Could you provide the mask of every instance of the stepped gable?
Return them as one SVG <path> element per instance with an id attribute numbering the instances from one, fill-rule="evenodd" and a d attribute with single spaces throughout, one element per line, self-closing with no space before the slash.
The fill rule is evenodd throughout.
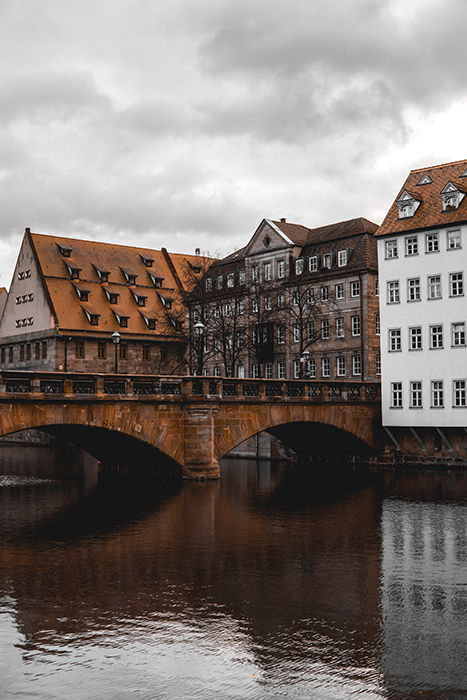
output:
<path id="1" fill-rule="evenodd" d="M 467 193 L 467 160 L 461 160 L 455 162 L 411 170 L 376 234 L 378 236 L 460 223 L 467 221 L 467 197 L 463 198 L 458 208 L 443 211 L 441 193 L 449 181 L 458 188 L 460 192 Z M 420 203 L 412 217 L 399 219 L 397 201 L 405 190 Z M 430 177 L 431 183 L 424 184 L 420 182 L 426 175 Z"/>

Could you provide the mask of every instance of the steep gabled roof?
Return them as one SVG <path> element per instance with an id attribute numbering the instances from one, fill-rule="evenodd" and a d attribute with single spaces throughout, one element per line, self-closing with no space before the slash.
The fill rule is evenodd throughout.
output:
<path id="1" fill-rule="evenodd" d="M 193 288 L 207 267 L 213 260 L 198 256 L 168 253 L 164 251 L 33 233 L 29 234 L 44 284 L 56 319 L 58 330 L 89 332 L 107 334 L 117 330 L 123 335 L 174 336 L 174 329 L 170 315 L 182 313 L 182 295 Z M 170 313 L 161 300 L 159 292 L 174 300 Z M 157 319 L 156 330 L 149 330 L 143 316 Z M 76 291 L 76 287 L 89 291 L 88 301 L 81 301 Z M 90 325 L 85 311 L 99 317 L 99 326 Z M 111 304 L 104 289 L 118 294 L 118 304 Z M 80 270 L 78 279 L 72 279 L 66 266 Z M 108 271 L 108 282 L 102 282 L 96 270 Z M 128 318 L 128 327 L 120 327 L 116 315 Z M 163 280 L 163 286 L 155 288 L 150 275 Z M 136 276 L 136 284 L 130 285 L 124 271 Z M 138 306 L 137 297 L 146 297 L 145 307 Z M 69 250 L 69 257 L 63 255 L 60 249 Z M 144 265 L 145 260 L 152 261 L 152 266 Z"/>
<path id="2" fill-rule="evenodd" d="M 463 221 L 467 221 L 467 197 L 464 197 L 457 209 L 442 210 L 442 202 L 441 193 L 449 181 L 462 193 L 467 193 L 467 181 L 464 174 L 467 168 L 467 159 L 455 162 L 417 169 L 411 171 L 390 208 L 381 226 L 376 233 L 377 236 L 439 226 L 454 224 Z M 413 197 L 420 201 L 420 204 L 412 217 L 399 219 L 397 202 L 404 190 L 408 191 Z M 419 186 L 420 181 L 424 175 L 428 175 L 433 182 Z"/>

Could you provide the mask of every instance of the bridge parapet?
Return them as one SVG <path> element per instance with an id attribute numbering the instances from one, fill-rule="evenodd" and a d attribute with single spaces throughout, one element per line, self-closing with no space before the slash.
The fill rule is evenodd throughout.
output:
<path id="1" fill-rule="evenodd" d="M 154 375 L 122 375 L 19 371 L 8 370 L 0 373 L 0 397 L 25 399 L 30 395 L 40 395 L 44 398 L 57 396 L 85 400 L 95 397 L 125 399 L 138 401 L 152 399 L 161 401 L 228 401 L 255 402 L 259 401 L 274 402 L 358 402 L 380 402 L 380 384 L 375 382 L 343 381 L 251 379 Z"/>

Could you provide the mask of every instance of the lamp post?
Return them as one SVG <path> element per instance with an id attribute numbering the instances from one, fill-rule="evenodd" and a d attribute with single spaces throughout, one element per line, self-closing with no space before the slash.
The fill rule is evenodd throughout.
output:
<path id="1" fill-rule="evenodd" d="M 304 350 L 300 358 L 301 372 L 301 378 L 304 379 L 308 373 L 308 369 L 309 365 L 308 364 L 310 356 L 310 352 L 308 350 Z"/>
<path id="2" fill-rule="evenodd" d="M 195 345 L 197 353 L 197 370 L 196 372 L 198 376 L 201 376 L 203 372 L 203 346 L 205 326 L 201 321 L 197 321 L 193 326 L 195 337 Z"/>
<path id="3" fill-rule="evenodd" d="M 115 331 L 116 332 L 112 333 L 111 339 L 114 344 L 114 369 L 115 373 L 118 373 L 118 346 L 120 342 L 121 337 L 119 332 Z"/>
<path id="4" fill-rule="evenodd" d="M 68 348 L 68 342 L 72 340 L 72 337 L 66 337 L 64 340 L 64 369 L 65 373 L 67 370 L 67 366 Z"/>

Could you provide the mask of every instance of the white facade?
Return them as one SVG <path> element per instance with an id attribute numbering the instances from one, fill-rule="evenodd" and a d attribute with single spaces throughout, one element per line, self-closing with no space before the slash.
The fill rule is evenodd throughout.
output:
<path id="1" fill-rule="evenodd" d="M 384 235 L 378 241 L 380 296 L 383 425 L 389 426 L 433 427 L 467 426 L 467 359 L 466 336 L 467 312 L 466 290 L 467 272 L 467 225 L 455 225 Z"/>

